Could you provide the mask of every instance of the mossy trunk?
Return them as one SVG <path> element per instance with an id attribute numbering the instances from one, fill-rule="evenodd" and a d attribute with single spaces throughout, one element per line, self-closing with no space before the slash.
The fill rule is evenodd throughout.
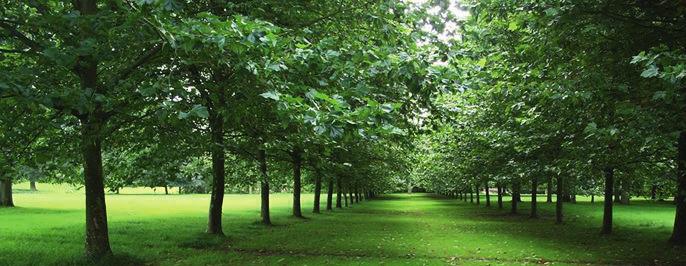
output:
<path id="1" fill-rule="evenodd" d="M 603 219 L 601 234 L 612 234 L 613 216 L 613 201 L 612 197 L 614 193 L 614 168 L 608 167 L 604 170 L 605 180 L 605 193 Z"/>

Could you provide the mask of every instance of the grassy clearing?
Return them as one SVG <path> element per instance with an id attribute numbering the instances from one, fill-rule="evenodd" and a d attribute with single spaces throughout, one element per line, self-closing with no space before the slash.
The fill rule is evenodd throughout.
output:
<path id="1" fill-rule="evenodd" d="M 108 206 L 111 242 L 117 256 L 110 262 L 117 264 L 186 265 L 225 264 L 329 264 L 376 265 L 380 264 L 435 265 L 453 264 L 468 265 L 512 265 L 549 262 L 556 265 L 579 264 L 686 264 L 686 249 L 670 247 L 667 242 L 674 216 L 674 205 L 639 202 L 616 208 L 616 235 L 603 237 L 598 234 L 602 211 L 601 203 L 566 204 L 567 224 L 560 226 L 553 225 L 553 204 L 541 204 L 541 219 L 527 219 L 527 204 L 522 204 L 521 215 L 509 215 L 507 210 L 478 206 L 449 199 L 437 198 L 426 194 L 390 195 L 343 210 L 317 215 L 310 214 L 308 220 L 290 218 L 290 194 L 276 194 L 272 196 L 272 215 L 276 226 L 266 227 L 256 223 L 259 219 L 259 195 L 227 195 L 224 212 L 224 225 L 227 238 L 211 238 L 203 234 L 209 200 L 209 195 L 165 195 L 145 194 L 149 189 L 123 190 L 121 195 L 108 195 Z M 0 209 L 0 265 L 40 264 L 45 265 L 81 264 L 83 245 L 83 194 L 77 191 L 68 192 L 65 187 L 39 186 L 40 192 L 33 193 L 25 192 L 24 184 L 19 184 L 15 200 L 19 207 L 14 209 Z M 312 195 L 303 195 L 304 205 L 309 211 Z"/>

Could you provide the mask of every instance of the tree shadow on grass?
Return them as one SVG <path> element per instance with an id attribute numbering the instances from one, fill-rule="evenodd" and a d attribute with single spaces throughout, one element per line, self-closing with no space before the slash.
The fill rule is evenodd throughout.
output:
<path id="1" fill-rule="evenodd" d="M 667 243 L 668 231 L 660 227 L 638 226 L 624 225 L 619 221 L 615 221 L 615 232 L 611 235 L 600 235 L 600 221 L 595 212 L 602 211 L 602 205 L 596 202 L 597 209 L 590 203 L 580 203 L 574 208 L 570 208 L 569 204 L 565 204 L 565 223 L 561 225 L 554 224 L 554 203 L 539 202 L 539 219 L 528 218 L 530 202 L 522 202 L 519 209 L 519 214 L 510 214 L 510 201 L 500 210 L 496 207 L 487 208 L 482 205 L 471 204 L 453 199 L 436 197 L 433 199 L 445 206 L 446 210 L 453 210 L 449 215 L 455 219 L 465 219 L 477 225 L 476 230 L 485 236 L 491 235 L 504 236 L 522 243 L 535 243 L 542 246 L 555 247 L 558 253 L 576 255 L 581 258 L 580 262 L 593 260 L 598 262 L 611 264 L 670 265 L 686 265 L 686 248 L 674 247 Z M 498 241 L 497 236 L 493 241 Z"/>

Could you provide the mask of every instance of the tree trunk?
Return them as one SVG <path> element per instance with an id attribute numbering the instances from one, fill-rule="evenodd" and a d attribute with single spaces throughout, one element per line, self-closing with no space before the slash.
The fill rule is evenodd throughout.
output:
<path id="1" fill-rule="evenodd" d="M 538 179 L 537 177 L 533 177 L 532 181 L 531 194 L 531 208 L 530 217 L 533 218 L 538 218 L 537 207 L 537 195 Z"/>
<path id="2" fill-rule="evenodd" d="M 517 196 L 518 194 L 519 196 L 519 182 L 517 181 L 513 181 L 512 190 L 512 198 L 511 213 L 513 214 L 517 214 L 517 209 L 519 200 Z"/>
<path id="3" fill-rule="evenodd" d="M 82 119 L 82 152 L 84 160 L 84 173 L 86 200 L 86 255 L 89 259 L 98 260 L 112 254 L 109 242 L 108 228 L 104 187 L 104 183 L 102 163 L 101 140 L 100 133 L 102 129 L 103 123 L 96 118 L 95 115 L 90 115 L 90 118 Z"/>
<path id="4" fill-rule="evenodd" d="M 486 203 L 486 207 L 490 207 L 491 206 L 490 193 L 488 183 L 488 181 L 487 181 L 484 183 L 485 187 Z"/>
<path id="5" fill-rule="evenodd" d="M 293 209 L 292 211 L 294 217 L 303 218 L 300 199 L 301 191 L 301 151 L 297 146 L 293 151 L 291 155 L 292 156 L 293 170 Z"/>
<path id="6" fill-rule="evenodd" d="M 322 182 L 321 178 L 321 174 L 319 170 L 315 168 L 315 183 L 314 200 L 313 213 L 320 213 L 320 198 Z"/>
<path id="7" fill-rule="evenodd" d="M 329 177 L 328 182 L 327 199 L 326 210 L 332 210 L 333 204 L 333 195 L 334 187 L 333 176 Z"/>
<path id="8" fill-rule="evenodd" d="M 168 195 L 169 194 L 168 187 L 166 184 L 164 187 L 165 195 Z"/>
<path id="9" fill-rule="evenodd" d="M 621 183 L 622 183 L 621 179 L 617 179 L 614 185 L 614 202 L 617 203 L 621 203 L 621 190 L 622 192 Z"/>
<path id="10" fill-rule="evenodd" d="M 354 195 L 355 193 L 355 202 L 358 203 L 360 202 L 360 198 L 358 190 L 356 188 Z"/>
<path id="11" fill-rule="evenodd" d="M 601 234 L 611 234 L 612 230 L 613 208 L 613 200 L 612 200 L 614 185 L 614 168 L 609 167 L 604 170 L 605 174 L 605 196 L 604 203 L 603 224 Z"/>
<path id="12" fill-rule="evenodd" d="M 475 188 L 476 194 L 476 204 L 479 205 L 480 205 L 480 189 L 478 185 L 478 183 Z"/>
<path id="13" fill-rule="evenodd" d="M 593 197 L 596 195 L 592 194 L 591 197 L 591 203 L 594 203 L 595 202 L 595 198 Z"/>
<path id="14" fill-rule="evenodd" d="M 342 192 L 344 199 L 344 206 L 346 207 L 350 206 L 348 204 L 348 199 L 347 192 L 343 191 L 345 192 Z"/>
<path id="15" fill-rule="evenodd" d="M 33 191 L 37 191 L 36 182 L 34 181 L 30 181 L 30 190 Z"/>
<path id="16" fill-rule="evenodd" d="M 348 195 L 349 193 L 350 205 L 353 205 L 354 201 L 354 196 L 352 190 L 353 189 L 350 189 Z"/>
<path id="17" fill-rule="evenodd" d="M 501 184 L 498 184 L 497 187 L 498 193 L 497 197 L 498 207 L 499 209 L 503 209 L 503 197 L 502 199 L 503 193 L 503 189 Z"/>
<path id="18" fill-rule="evenodd" d="M 557 177 L 557 185 L 556 183 L 557 190 L 555 193 L 557 198 L 555 202 L 555 223 L 558 224 L 562 224 L 562 202 L 564 201 L 563 197 L 564 191 L 563 192 L 564 186 L 564 179 L 561 174 L 558 174 Z"/>
<path id="19" fill-rule="evenodd" d="M 216 110 L 210 109 L 210 116 L 209 120 L 211 135 L 211 144 L 212 168 L 213 177 L 212 184 L 207 233 L 217 235 L 223 235 L 222 222 L 223 201 L 225 190 L 225 162 L 224 139 L 224 121 L 222 116 Z"/>
<path id="20" fill-rule="evenodd" d="M 468 198 L 467 196 L 467 192 L 463 192 L 463 201 L 466 202 L 467 202 Z"/>
<path id="21" fill-rule="evenodd" d="M 260 171 L 261 179 L 260 181 L 261 185 L 261 213 L 262 223 L 266 225 L 271 225 L 269 200 L 270 198 L 270 194 L 269 181 L 267 169 L 266 154 L 265 150 L 260 149 L 258 152 L 258 159 L 260 167 Z"/>
<path id="22" fill-rule="evenodd" d="M 10 179 L 0 179 L 0 207 L 14 207 L 12 189 L 12 180 Z"/>
<path id="23" fill-rule="evenodd" d="M 552 184 L 553 180 L 552 181 L 552 176 L 549 176 L 547 182 L 547 188 L 546 193 L 547 191 L 547 197 L 546 202 L 548 203 L 552 203 L 552 192 L 553 188 Z"/>
<path id="24" fill-rule="evenodd" d="M 342 208 L 342 188 L 341 181 L 340 177 L 338 178 L 337 179 L 337 193 L 336 204 L 336 208 Z"/>
<path id="25" fill-rule="evenodd" d="M 678 152 L 677 159 L 677 184 L 676 209 L 675 224 L 674 222 L 673 232 L 670 239 L 670 242 L 677 245 L 686 245 L 686 131 L 682 131 L 680 134 L 677 145 Z"/>
<path id="26" fill-rule="evenodd" d="M 651 200 L 657 200 L 657 185 L 653 184 L 651 187 Z"/>
<path id="27" fill-rule="evenodd" d="M 474 203 L 474 195 L 472 191 L 469 192 L 470 198 L 470 203 Z"/>

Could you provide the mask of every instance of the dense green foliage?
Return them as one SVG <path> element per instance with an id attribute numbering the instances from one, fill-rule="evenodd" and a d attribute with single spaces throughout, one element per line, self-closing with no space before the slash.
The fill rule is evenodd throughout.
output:
<path id="1" fill-rule="evenodd" d="M 173 188 L 181 194 L 210 194 L 206 233 L 221 237 L 231 230 L 223 226 L 225 194 L 260 191 L 260 223 L 271 226 L 270 192 L 292 192 L 292 216 L 305 219 L 301 194 L 313 192 L 312 213 L 339 208 L 385 192 L 422 190 L 464 199 L 469 196 L 480 205 L 483 194 L 495 194 L 502 209 L 502 195 L 511 195 L 511 213 L 519 213 L 522 194 L 530 194 L 529 217 L 539 219 L 538 196 L 544 194 L 550 204 L 555 194 L 556 224 L 568 222 L 563 202 L 576 202 L 578 196 L 604 196 L 602 234 L 613 234 L 613 204 L 642 198 L 675 203 L 676 213 L 670 243 L 686 245 L 686 35 L 686 1 L 553 0 L 420 0 L 256 1 L 124 0 L 22 1 L 0 0 L 0 207 L 24 206 L 13 199 L 12 184 L 22 181 L 64 183 L 85 187 L 85 257 L 96 261 L 111 256 L 108 217 L 106 191 L 117 193 L 128 187 Z M 496 205 L 487 196 L 485 206 Z"/>

